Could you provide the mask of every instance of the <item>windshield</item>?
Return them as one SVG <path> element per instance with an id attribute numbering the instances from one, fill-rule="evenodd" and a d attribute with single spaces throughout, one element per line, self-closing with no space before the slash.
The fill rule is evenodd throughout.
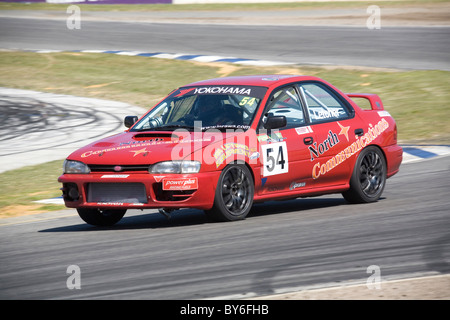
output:
<path id="1" fill-rule="evenodd" d="M 131 131 L 174 130 L 178 128 L 184 128 L 189 129 L 200 128 L 203 130 L 211 128 L 215 128 L 219 129 L 224 128 L 248 129 L 252 122 L 257 109 L 267 89 L 263 87 L 247 86 L 224 86 L 210 86 L 188 87 L 181 88 L 175 91 L 154 108 L 133 127 Z"/>

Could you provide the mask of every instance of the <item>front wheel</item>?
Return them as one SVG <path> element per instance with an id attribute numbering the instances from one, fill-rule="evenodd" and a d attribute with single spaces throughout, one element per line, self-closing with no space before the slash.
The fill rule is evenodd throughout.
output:
<path id="1" fill-rule="evenodd" d="M 371 146 L 362 150 L 356 162 L 350 182 L 350 189 L 346 191 L 342 194 L 346 200 L 352 203 L 368 203 L 377 201 L 380 197 L 384 189 L 386 180 L 386 162 L 383 154 L 379 148 Z"/>
<path id="2" fill-rule="evenodd" d="M 232 221 L 245 219 L 252 207 L 254 194 L 254 185 L 252 176 L 248 168 L 242 164 L 231 164 L 223 170 L 219 178 L 216 190 L 213 208 L 205 213 L 215 221 Z"/>
<path id="3" fill-rule="evenodd" d="M 108 209 L 86 208 L 78 208 L 77 211 L 82 220 L 91 225 L 98 226 L 111 226 L 115 224 L 120 221 L 125 214 L 127 209 Z"/>

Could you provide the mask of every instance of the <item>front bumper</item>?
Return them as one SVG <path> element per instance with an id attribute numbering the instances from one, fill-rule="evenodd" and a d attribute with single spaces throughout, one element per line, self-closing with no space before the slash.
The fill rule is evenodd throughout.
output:
<path id="1" fill-rule="evenodd" d="M 206 210 L 211 209 L 214 201 L 215 192 L 220 171 L 192 174 L 160 174 L 136 173 L 128 174 L 124 172 L 117 174 L 96 173 L 86 174 L 64 174 L 57 179 L 63 185 L 62 189 L 65 205 L 70 208 L 79 208 L 83 207 L 104 208 L 140 209 L 151 208 L 168 208 L 172 209 L 189 208 L 194 208 Z"/>

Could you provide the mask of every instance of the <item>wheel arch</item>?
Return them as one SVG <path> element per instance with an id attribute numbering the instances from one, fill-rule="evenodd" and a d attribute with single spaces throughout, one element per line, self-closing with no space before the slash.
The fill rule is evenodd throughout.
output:
<path id="1" fill-rule="evenodd" d="M 245 219 L 251 208 L 253 203 L 255 186 L 254 174 L 249 164 L 242 160 L 233 160 L 226 164 L 220 172 L 221 172 L 215 193 L 215 197 L 213 207 L 209 210 L 205 210 L 205 213 L 215 221 L 231 221 Z M 245 178 L 234 180 L 231 184 L 228 176 L 232 170 L 236 170 L 237 167 L 238 172 L 243 172 Z M 253 183 L 249 182 L 250 178 L 253 179 Z"/>
<path id="2" fill-rule="evenodd" d="M 376 144 L 369 144 L 359 150 L 356 157 L 353 159 L 352 168 L 351 166 L 351 171 L 352 173 L 354 169 L 358 159 L 361 153 L 366 149 L 370 147 L 375 147 L 382 153 L 384 162 L 387 169 L 387 159 L 386 154 L 382 147 L 380 145 Z M 349 181 L 350 183 L 351 176 L 350 174 Z"/>
<path id="3" fill-rule="evenodd" d="M 377 144 L 371 144 L 367 146 L 362 149 L 361 151 L 369 147 L 373 147 L 371 146 L 378 148 L 381 152 L 383 156 L 383 159 L 385 163 L 387 169 L 387 157 L 385 152 L 381 146 Z"/>
<path id="4" fill-rule="evenodd" d="M 235 164 L 244 165 L 246 166 L 250 173 L 252 177 L 253 182 L 253 186 L 256 187 L 255 184 L 255 174 L 253 169 L 247 161 L 241 160 L 234 160 L 230 162 L 225 166 L 223 167 L 221 171 L 223 171 L 227 166 Z"/>
<path id="5" fill-rule="evenodd" d="M 351 173 L 352 171 L 349 182 L 349 189 L 343 192 L 342 194 L 346 200 L 352 203 L 367 203 L 377 201 L 380 197 L 385 187 L 387 176 L 387 162 L 386 155 L 382 148 L 378 145 L 373 144 L 363 147 L 358 153 L 358 156 L 354 158 L 354 163 Z M 364 160 L 364 157 L 370 152 L 374 152 L 378 154 L 382 161 L 381 170 L 375 163 L 365 168 L 364 173 L 359 171 L 360 166 Z M 378 175 L 377 171 L 384 170 L 383 174 Z M 365 191 L 368 189 L 369 193 Z M 361 177 L 365 177 L 362 180 Z M 366 150 L 371 149 L 370 151 Z"/>

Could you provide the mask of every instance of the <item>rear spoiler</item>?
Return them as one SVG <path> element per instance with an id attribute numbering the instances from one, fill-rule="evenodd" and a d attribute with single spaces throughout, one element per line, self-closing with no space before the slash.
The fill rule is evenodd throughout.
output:
<path id="1" fill-rule="evenodd" d="M 367 99 L 370 103 L 372 111 L 373 110 L 384 110 L 384 107 L 382 102 L 379 96 L 375 94 L 355 93 L 347 93 L 346 95 L 350 98 L 362 98 Z"/>

